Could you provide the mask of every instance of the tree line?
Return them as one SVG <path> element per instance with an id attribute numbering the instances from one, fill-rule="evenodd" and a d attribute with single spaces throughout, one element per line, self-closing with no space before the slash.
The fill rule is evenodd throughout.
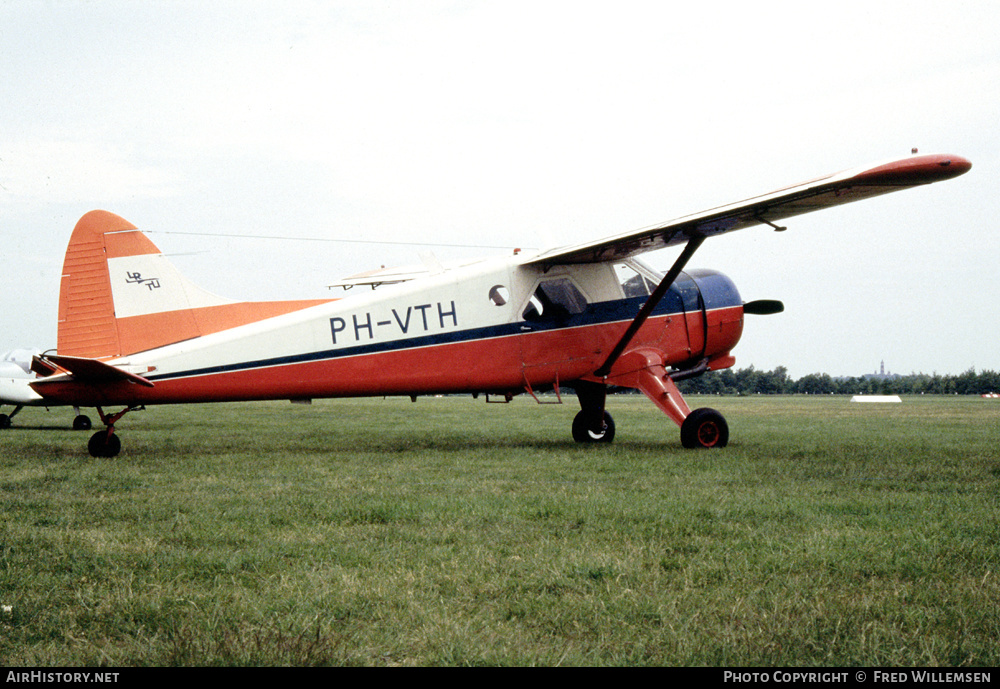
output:
<path id="1" fill-rule="evenodd" d="M 795 380 L 788 376 L 787 368 L 779 366 L 772 371 L 759 371 L 751 366 L 740 370 L 727 369 L 711 372 L 699 377 L 678 382 L 678 387 L 683 394 L 749 395 L 756 394 L 830 394 L 853 395 L 867 394 L 888 395 L 917 394 L 942 394 L 977 395 L 1000 392 L 1000 373 L 993 371 L 977 372 L 973 369 L 957 375 L 948 375 L 915 373 L 908 375 L 841 377 L 835 378 L 825 373 L 812 373 Z"/>

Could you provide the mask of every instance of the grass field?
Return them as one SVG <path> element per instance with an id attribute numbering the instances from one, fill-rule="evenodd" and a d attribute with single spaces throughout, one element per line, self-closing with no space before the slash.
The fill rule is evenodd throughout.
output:
<path id="1" fill-rule="evenodd" d="M 1000 402 L 971 398 L 906 398 L 898 405 L 856 405 L 841 397 L 691 398 L 692 406 L 714 406 L 727 415 L 732 433 L 729 447 L 719 451 L 683 451 L 676 427 L 641 397 L 610 398 L 618 432 L 614 445 L 583 447 L 572 443 L 569 426 L 578 406 L 537 406 L 529 398 L 498 406 L 468 398 L 323 401 L 308 407 L 275 403 L 157 408 L 129 415 L 119 426 L 124 449 L 115 460 L 89 458 L 86 433 L 69 432 L 70 410 L 25 410 L 0 438 L 0 663 L 7 665 L 728 665 L 996 666 L 1000 633 Z"/>

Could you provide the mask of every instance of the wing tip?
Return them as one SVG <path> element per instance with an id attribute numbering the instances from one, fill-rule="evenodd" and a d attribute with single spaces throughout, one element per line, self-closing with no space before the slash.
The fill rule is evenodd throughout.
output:
<path id="1" fill-rule="evenodd" d="M 858 182 L 874 185 L 914 185 L 927 184 L 954 178 L 967 173 L 972 167 L 972 162 L 962 156 L 943 154 L 913 156 L 893 161 L 862 171 L 855 176 Z"/>

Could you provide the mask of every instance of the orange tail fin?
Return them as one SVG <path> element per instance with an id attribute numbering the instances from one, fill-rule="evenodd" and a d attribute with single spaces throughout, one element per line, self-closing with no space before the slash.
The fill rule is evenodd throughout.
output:
<path id="1" fill-rule="evenodd" d="M 145 235 L 129 222 L 107 211 L 93 211 L 81 217 L 71 236 L 64 263 L 60 291 L 57 349 L 60 355 L 95 358 L 111 358 L 143 351 L 220 331 L 331 301 L 315 300 L 265 302 L 236 302 L 213 295 L 188 281 Z"/>

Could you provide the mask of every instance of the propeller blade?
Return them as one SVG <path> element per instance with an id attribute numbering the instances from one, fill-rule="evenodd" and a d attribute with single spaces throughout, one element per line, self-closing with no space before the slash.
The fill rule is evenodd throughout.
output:
<path id="1" fill-rule="evenodd" d="M 770 300 L 765 299 L 748 302 L 743 304 L 744 313 L 756 315 L 770 315 L 783 312 L 784 306 L 782 302 L 778 300 Z"/>

